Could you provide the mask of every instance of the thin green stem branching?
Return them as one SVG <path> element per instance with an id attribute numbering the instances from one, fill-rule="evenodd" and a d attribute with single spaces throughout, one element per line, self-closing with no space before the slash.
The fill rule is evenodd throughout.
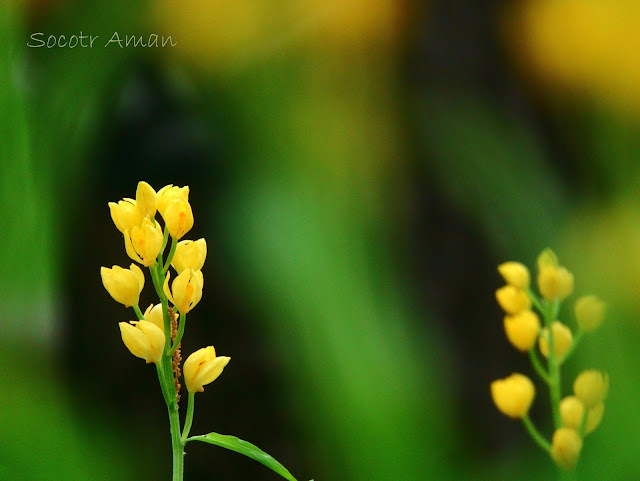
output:
<path id="1" fill-rule="evenodd" d="M 539 431 L 535 426 L 527 414 L 522 418 L 522 420 L 524 425 L 528 432 L 532 438 L 544 451 L 549 452 L 551 448 L 550 444 Z"/>

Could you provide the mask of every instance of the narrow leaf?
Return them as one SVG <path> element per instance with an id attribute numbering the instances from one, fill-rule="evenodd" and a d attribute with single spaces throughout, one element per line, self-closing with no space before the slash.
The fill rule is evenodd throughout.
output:
<path id="1" fill-rule="evenodd" d="M 210 433 L 206 435 L 189 437 L 186 441 L 199 441 L 219 446 L 240 453 L 261 463 L 280 475 L 284 478 L 290 481 L 297 481 L 285 467 L 269 455 L 256 446 L 250 443 L 230 435 L 223 435 L 215 433 Z"/>

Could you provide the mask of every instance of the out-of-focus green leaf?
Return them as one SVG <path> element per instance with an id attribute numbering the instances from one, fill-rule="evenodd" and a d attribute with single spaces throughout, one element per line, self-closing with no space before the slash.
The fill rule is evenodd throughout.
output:
<path id="1" fill-rule="evenodd" d="M 187 439 L 187 441 L 199 441 L 219 446 L 239 453 L 259 462 L 277 473 L 284 478 L 290 481 L 297 481 L 285 467 L 271 456 L 256 446 L 248 442 L 231 435 L 225 435 L 214 433 L 198 436 L 193 436 Z"/>
<path id="2" fill-rule="evenodd" d="M 436 94 L 426 95 L 417 103 L 419 110 L 417 117 L 423 142 L 424 160 L 428 172 L 436 177 L 441 185 L 441 192 L 466 213 L 475 225 L 485 233 L 492 244 L 513 255 L 527 255 L 532 257 L 546 246 L 553 243 L 559 223 L 567 216 L 569 198 L 542 147 L 531 130 L 516 117 L 508 114 L 498 105 L 463 91 L 449 91 L 440 88 Z"/>

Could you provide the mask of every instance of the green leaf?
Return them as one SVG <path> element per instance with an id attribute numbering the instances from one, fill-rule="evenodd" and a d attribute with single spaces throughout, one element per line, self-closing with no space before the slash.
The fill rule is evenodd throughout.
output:
<path id="1" fill-rule="evenodd" d="M 274 471 L 289 481 L 297 481 L 286 468 L 271 456 L 266 453 L 256 446 L 248 442 L 231 435 L 223 435 L 215 433 L 210 433 L 206 435 L 189 437 L 186 441 L 199 441 L 219 446 L 240 453 L 261 463 Z"/>

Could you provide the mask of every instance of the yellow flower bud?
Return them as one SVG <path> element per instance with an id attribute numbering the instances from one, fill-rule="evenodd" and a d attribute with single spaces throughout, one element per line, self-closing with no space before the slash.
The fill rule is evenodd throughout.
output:
<path id="1" fill-rule="evenodd" d="M 555 430 L 552 440 L 552 445 L 550 453 L 552 459 L 561 469 L 569 470 L 573 469 L 577 463 L 583 443 L 578 433 L 573 429 L 563 427 Z"/>
<path id="2" fill-rule="evenodd" d="M 585 435 L 595 430 L 600 423 L 602 419 L 604 411 L 604 404 L 605 403 L 601 402 L 589 410 L 587 416 L 587 420 L 585 428 Z"/>
<path id="3" fill-rule="evenodd" d="M 574 382 L 573 389 L 575 394 L 583 403 L 587 409 L 591 409 L 604 400 L 608 394 L 609 384 L 609 380 L 608 375 L 596 370 L 584 370 L 579 374 Z"/>
<path id="4" fill-rule="evenodd" d="M 133 227 L 141 226 L 144 215 L 137 205 L 135 200 L 129 198 L 125 198 L 117 203 L 111 202 L 108 203 L 112 219 L 115 225 L 120 232 L 123 233 L 127 230 L 131 231 Z"/>
<path id="5" fill-rule="evenodd" d="M 535 345 L 540 329 L 540 321 L 537 315 L 532 310 L 525 310 L 513 316 L 505 316 L 504 321 L 505 332 L 508 339 L 515 347 L 521 351 L 527 351 Z"/>
<path id="6" fill-rule="evenodd" d="M 573 337 L 570 329 L 559 321 L 554 321 L 552 324 L 553 339 L 555 358 L 560 359 L 564 356 L 571 346 L 573 342 Z M 546 357 L 549 356 L 548 328 L 543 328 L 540 334 L 539 343 L 540 352 Z"/>
<path id="7" fill-rule="evenodd" d="M 114 300 L 128 307 L 138 305 L 140 293 L 144 285 L 144 275 L 140 268 L 135 264 L 131 264 L 130 269 L 124 269 L 118 266 L 114 266 L 110 269 L 101 266 L 101 275 L 104 286 Z"/>
<path id="8" fill-rule="evenodd" d="M 581 296 L 576 302 L 574 308 L 577 324 L 586 332 L 593 332 L 601 325 L 604 319 L 606 308 L 605 303 L 597 297 L 593 295 Z"/>
<path id="9" fill-rule="evenodd" d="M 179 274 L 187 269 L 191 269 L 197 271 L 201 270 L 204 264 L 207 252 L 206 240 L 202 238 L 196 241 L 185 240 L 178 243 L 175 252 L 172 262 L 173 266 Z"/>
<path id="10" fill-rule="evenodd" d="M 124 232 L 125 248 L 129 257 L 147 267 L 155 264 L 163 243 L 163 234 L 159 224 L 155 224 L 145 217 L 141 227 L 134 226 L 131 231 L 127 230 Z"/>
<path id="11" fill-rule="evenodd" d="M 531 380 L 527 377 L 518 373 L 514 373 L 508 377 L 491 383 L 491 392 L 493 400 L 499 410 L 506 415 L 512 418 L 521 418 L 527 414 L 535 396 L 535 388 Z"/>
<path id="12" fill-rule="evenodd" d="M 187 269 L 177 276 L 173 282 L 171 290 L 169 290 L 169 281 L 170 275 L 168 271 L 164 286 L 164 291 L 168 298 L 176 307 L 181 314 L 186 314 L 195 307 L 202 298 L 203 282 L 203 276 L 201 271 L 195 271 L 191 269 Z"/>
<path id="13" fill-rule="evenodd" d="M 183 368 L 185 382 L 189 392 L 200 392 L 204 391 L 203 386 L 212 382 L 221 374 L 224 368 L 231 358 L 222 356 L 216 357 L 216 353 L 213 346 L 208 346 L 193 353 L 186 359 Z"/>
<path id="14" fill-rule="evenodd" d="M 496 298 L 499 304 L 506 313 L 513 315 L 531 308 L 531 301 L 526 292 L 511 285 L 508 285 L 496 290 Z"/>
<path id="15" fill-rule="evenodd" d="M 563 426 L 578 431 L 581 425 L 585 409 L 583 404 L 576 396 L 566 396 L 560 403 L 560 413 Z"/>
<path id="16" fill-rule="evenodd" d="M 585 408 L 583 403 L 575 396 L 567 396 L 560 402 L 560 412 L 563 426 L 569 428 L 579 431 L 583 417 Z M 587 417 L 584 434 L 588 434 L 594 430 L 600 423 L 602 419 L 604 410 L 604 403 L 600 402 L 595 406 L 587 411 Z"/>
<path id="17" fill-rule="evenodd" d="M 538 271 L 542 270 L 546 266 L 550 266 L 557 267 L 558 263 L 557 256 L 551 249 L 548 248 L 541 252 L 537 259 Z"/>
<path id="18" fill-rule="evenodd" d="M 144 313 L 145 320 L 154 324 L 160 328 L 164 333 L 164 317 L 161 303 L 156 305 L 151 304 Z"/>
<path id="19" fill-rule="evenodd" d="M 187 202 L 189 194 L 189 187 L 187 186 L 181 188 L 170 184 L 164 187 L 158 191 L 157 196 L 157 209 L 164 218 L 164 214 L 166 209 L 174 200 L 181 199 Z"/>
<path id="20" fill-rule="evenodd" d="M 165 345 L 165 337 L 163 331 L 153 323 L 144 321 L 133 321 L 130 323 L 123 322 L 119 323 L 122 339 L 125 345 L 134 356 L 144 359 L 148 363 L 160 363 Z"/>
<path id="21" fill-rule="evenodd" d="M 164 211 L 163 218 L 171 236 L 176 239 L 180 239 L 193 227 L 194 219 L 191 207 L 189 203 L 181 199 L 173 201 Z"/>
<path id="22" fill-rule="evenodd" d="M 541 295 L 546 299 L 551 301 L 556 300 L 562 300 L 572 293 L 574 281 L 572 274 L 563 267 L 549 265 L 545 265 L 540 270 L 538 277 L 538 285 Z"/>
<path id="23" fill-rule="evenodd" d="M 519 289 L 525 289 L 529 287 L 530 277 L 528 268 L 519 262 L 506 262 L 498 266 L 498 270 L 508 285 L 514 286 Z"/>
<path id="24" fill-rule="evenodd" d="M 155 190 L 146 182 L 142 181 L 138 183 L 136 194 L 136 204 L 143 215 L 150 218 L 154 217 L 157 209 L 157 196 Z"/>

